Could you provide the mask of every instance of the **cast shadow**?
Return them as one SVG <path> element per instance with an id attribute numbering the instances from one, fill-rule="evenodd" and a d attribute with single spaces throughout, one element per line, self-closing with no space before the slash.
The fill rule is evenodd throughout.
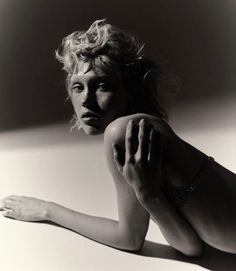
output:
<path id="1" fill-rule="evenodd" d="M 184 256 L 176 250 L 170 246 L 161 244 L 146 240 L 142 249 L 138 252 L 134 252 L 124 251 L 125 252 L 134 254 L 147 257 L 166 259 L 184 262 L 194 264 L 213 271 L 236 271 L 236 255 L 220 251 L 206 244 L 205 243 L 204 252 L 202 256 L 198 258 L 192 258 Z M 67 228 L 61 226 L 52 222 L 47 221 L 46 223 L 51 225 L 64 228 L 74 232 L 74 231 Z M 88 239 L 92 240 L 89 237 Z M 88 238 L 86 237 L 86 236 L 83 237 Z"/>
<path id="2" fill-rule="evenodd" d="M 205 247 L 204 253 L 201 257 L 197 258 L 192 258 L 186 257 L 182 255 L 177 251 L 171 247 L 167 245 L 160 244 L 153 242 L 149 241 L 145 241 L 143 249 L 137 254 L 139 255 L 149 257 L 167 259 L 179 261 L 194 264 L 208 269 L 214 271 L 236 271 L 236 255 L 228 253 L 222 252 L 214 248 L 207 245 Z"/>
<path id="3" fill-rule="evenodd" d="M 136 254 L 136 255 L 155 258 L 173 260 L 193 264 L 197 265 L 212 271 L 236 271 L 236 255 L 220 251 L 210 246 L 205 244 L 204 252 L 202 256 L 198 258 L 194 258 L 186 257 L 170 246 L 161 244 L 146 240 L 142 249 L 138 252 L 123 251 L 126 253 Z M 26 222 L 31 223 L 46 224 L 66 229 L 75 233 L 78 234 L 78 233 L 72 230 L 57 224 L 53 222 L 47 221 L 40 221 L 36 222 Z M 87 237 L 81 234 L 79 234 L 86 238 L 94 241 L 94 240 Z M 105 244 L 100 243 L 103 245 Z"/>

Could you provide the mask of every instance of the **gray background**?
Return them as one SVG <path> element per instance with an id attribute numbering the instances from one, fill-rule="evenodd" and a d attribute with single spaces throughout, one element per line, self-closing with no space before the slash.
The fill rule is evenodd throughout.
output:
<path id="1" fill-rule="evenodd" d="M 181 79 L 181 89 L 177 97 L 176 105 L 180 107 L 188 106 L 217 98 L 233 97 L 235 90 L 236 81 L 234 76 L 236 60 L 235 53 L 235 29 L 236 24 L 235 13 L 236 1 L 232 0 L 177 0 L 154 0 L 140 1 L 128 0 L 110 1 L 106 0 L 96 1 L 88 0 L 84 1 L 80 0 L 54 1 L 39 0 L 35 1 L 27 0 L 18 1 L 14 0 L 0 0 L 0 50 L 1 54 L 0 63 L 0 130 L 6 130 L 69 120 L 72 111 L 69 103 L 65 103 L 66 95 L 64 84 L 64 74 L 61 70 L 61 65 L 54 59 L 54 52 L 63 37 L 73 31 L 86 28 L 96 19 L 106 18 L 112 23 L 136 35 L 139 40 L 146 43 L 145 52 L 164 67 L 176 73 Z"/>

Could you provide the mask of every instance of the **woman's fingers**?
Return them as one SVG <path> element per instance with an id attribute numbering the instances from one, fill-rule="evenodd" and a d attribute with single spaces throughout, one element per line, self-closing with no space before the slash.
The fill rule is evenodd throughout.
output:
<path id="1" fill-rule="evenodd" d="M 8 217 L 14 218 L 14 214 L 13 216 L 14 212 L 14 211 L 10 209 L 6 209 L 1 212 L 3 216 Z"/>
<path id="2" fill-rule="evenodd" d="M 16 204 L 15 200 L 8 197 L 2 200 L 0 200 L 0 210 L 4 210 L 6 208 L 12 208 L 16 206 Z"/>
<path id="3" fill-rule="evenodd" d="M 148 124 L 144 119 L 141 119 L 139 123 L 139 127 L 138 140 L 139 141 L 138 148 L 136 156 L 137 160 L 141 162 L 142 163 L 147 163 L 148 161 L 149 152 L 150 146 L 150 133 L 152 129 L 152 125 Z"/>
<path id="4" fill-rule="evenodd" d="M 135 157 L 137 161 L 141 161 L 143 163 L 148 163 L 151 165 L 159 160 L 161 153 L 162 145 L 160 133 L 155 130 L 153 126 L 154 125 L 149 124 L 143 119 L 141 119 L 139 123 L 138 141 L 139 143 L 137 152 Z"/>
<path id="5" fill-rule="evenodd" d="M 134 121 L 130 120 L 128 124 L 126 129 L 125 144 L 125 161 L 132 164 L 136 162 L 141 162 L 143 165 L 147 163 L 152 164 L 157 161 L 159 157 L 160 151 L 159 145 L 161 145 L 159 133 L 154 129 L 153 125 L 148 123 L 145 119 L 141 119 L 135 127 Z M 122 169 L 123 165 L 118 158 L 119 154 L 118 153 L 117 148 L 114 148 L 114 154 L 115 160 L 119 169 Z"/>
<path id="6" fill-rule="evenodd" d="M 0 200 L 0 210 L 2 215 L 8 217 L 14 218 L 14 213 L 17 209 L 19 206 L 20 201 L 21 202 L 21 196 L 11 195 L 6 197 L 2 200 Z"/>
<path id="7" fill-rule="evenodd" d="M 4 201 L 2 200 L 0 200 L 0 211 L 4 209 Z"/>
<path id="8" fill-rule="evenodd" d="M 162 151 L 162 139 L 160 133 L 158 132 L 154 129 L 153 128 L 150 134 L 150 138 L 149 153 L 149 160 L 150 164 L 156 163 L 158 162 L 159 164 L 160 160 Z"/>
<path id="9" fill-rule="evenodd" d="M 145 128 L 146 130 L 146 124 L 144 119 L 142 119 L 139 121 L 139 125 L 138 140 L 139 144 L 138 145 L 138 149 L 136 155 L 136 159 L 139 161 L 143 162 L 144 158 L 145 160 L 146 146 L 146 138 L 147 134 Z"/>
<path id="10" fill-rule="evenodd" d="M 122 164 L 119 158 L 120 158 L 119 154 L 118 147 L 116 144 L 112 144 L 113 151 L 113 155 L 117 168 L 119 172 L 122 172 Z"/>
<path id="11" fill-rule="evenodd" d="M 135 162 L 134 161 L 133 153 L 134 135 L 134 127 L 133 120 L 130 120 L 128 123 L 126 130 L 125 143 L 125 158 L 126 162 L 131 163 Z"/>
<path id="12" fill-rule="evenodd" d="M 150 164 L 152 164 L 156 161 L 157 153 L 161 150 L 158 150 L 157 145 L 157 139 L 158 141 L 157 136 L 158 138 L 156 130 L 153 128 L 152 127 L 150 134 L 150 140 L 149 149 L 148 160 Z"/>
<path id="13" fill-rule="evenodd" d="M 11 195 L 6 197 L 5 196 L 4 200 L 19 200 L 23 197 L 15 195 Z"/>
<path id="14" fill-rule="evenodd" d="M 14 218 L 13 213 L 14 215 L 14 208 L 16 207 L 16 203 L 12 198 L 11 196 L 7 196 L 9 197 L 4 198 L 6 199 L 0 200 L 0 210 L 2 215 L 6 217 L 9 217 Z"/>

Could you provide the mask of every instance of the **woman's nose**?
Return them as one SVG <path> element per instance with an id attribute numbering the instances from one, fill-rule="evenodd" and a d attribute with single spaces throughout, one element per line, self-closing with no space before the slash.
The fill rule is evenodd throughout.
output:
<path id="1" fill-rule="evenodd" d="M 85 106 L 93 105 L 94 103 L 94 94 L 90 91 L 92 90 L 86 89 L 84 92 L 82 100 L 82 105 Z"/>

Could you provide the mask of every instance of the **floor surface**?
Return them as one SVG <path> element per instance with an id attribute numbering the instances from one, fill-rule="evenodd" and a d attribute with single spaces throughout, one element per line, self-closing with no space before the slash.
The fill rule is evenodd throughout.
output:
<path id="1" fill-rule="evenodd" d="M 77 132 L 70 133 L 69 124 L 57 125 L 31 129 L 20 130 L 13 132 L 4 132 L 0 134 L 0 198 L 13 194 L 31 196 L 57 202 L 70 208 L 93 215 L 117 219 L 115 192 L 110 175 L 106 168 L 106 164 L 103 152 L 103 140 L 101 136 L 88 138 Z M 26 223 L 0 217 L 0 258 L 0 270 L 9 271 L 17 270 L 32 271 L 52 271 L 79 270 L 83 271 L 106 270 L 133 270 L 137 271 L 170 270 L 195 271 L 205 270 L 228 271 L 235 270 L 236 262 L 235 256 L 207 248 L 207 253 L 202 259 L 190 260 L 181 256 L 167 245 L 157 226 L 151 223 L 144 248 L 140 255 L 123 252 L 94 242 L 70 231 L 57 227 L 40 223 Z M 209 110 L 209 104 L 190 109 L 186 108 L 176 111 L 175 119 L 170 122 L 177 133 L 192 144 L 213 157 L 220 163 L 234 172 L 236 163 L 235 155 L 236 145 L 233 107 L 229 100 L 230 105 L 223 108 L 214 103 L 210 106 L 214 109 Z"/>

